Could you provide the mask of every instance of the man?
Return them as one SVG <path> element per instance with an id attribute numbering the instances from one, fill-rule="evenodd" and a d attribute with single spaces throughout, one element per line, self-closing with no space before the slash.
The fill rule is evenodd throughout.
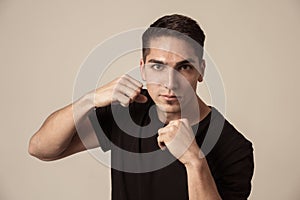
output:
<path id="1" fill-rule="evenodd" d="M 197 23 L 189 17 L 176 14 L 162 17 L 152 24 L 143 35 L 143 57 L 140 61 L 141 74 L 146 83 L 147 90 L 142 89 L 143 85 L 138 81 L 127 75 L 122 76 L 107 84 L 85 95 L 77 101 L 51 114 L 31 139 L 29 147 L 30 154 L 42 160 L 56 160 L 84 150 L 100 146 L 105 151 L 112 150 L 112 199 L 126 199 L 130 200 L 141 199 L 188 199 L 192 200 L 201 199 L 247 199 L 251 189 L 251 180 L 253 173 L 253 153 L 252 144 L 247 140 L 212 107 L 207 106 L 196 93 L 197 83 L 203 80 L 205 62 L 202 58 L 205 35 Z M 210 152 L 204 152 L 201 148 L 206 136 L 217 135 L 217 140 Z M 221 124 L 220 134 L 216 128 L 211 131 L 210 127 Z M 145 158 L 144 156 L 156 152 L 154 156 Z M 72 116 L 76 109 L 75 118 Z M 100 123 L 101 129 L 97 128 Z M 130 155 L 139 155 L 135 157 Z"/>

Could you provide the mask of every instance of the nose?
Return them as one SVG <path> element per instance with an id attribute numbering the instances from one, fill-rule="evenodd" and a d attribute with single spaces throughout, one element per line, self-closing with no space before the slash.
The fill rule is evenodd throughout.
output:
<path id="1" fill-rule="evenodd" d="M 168 72 L 168 82 L 166 87 L 171 90 L 173 90 L 177 88 L 178 86 L 178 82 L 177 73 L 179 73 L 175 70 L 173 68 L 169 67 Z"/>

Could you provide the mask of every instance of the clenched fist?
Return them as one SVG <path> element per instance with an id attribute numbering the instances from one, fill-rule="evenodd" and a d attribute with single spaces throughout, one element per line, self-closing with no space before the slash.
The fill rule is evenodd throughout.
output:
<path id="1" fill-rule="evenodd" d="M 180 120 L 176 120 L 170 121 L 168 125 L 158 130 L 158 135 L 157 139 L 159 147 L 163 150 L 166 148 L 170 151 L 171 154 L 177 158 L 181 162 L 186 165 L 187 164 L 195 159 L 199 159 L 202 154 L 201 150 L 200 149 L 195 140 L 195 137 L 192 129 L 187 119 L 178 119 Z"/>
<path id="2" fill-rule="evenodd" d="M 96 90 L 94 96 L 94 103 L 95 107 L 103 107 L 108 105 L 114 102 L 118 102 L 124 107 L 128 106 L 131 102 L 135 101 L 140 103 L 144 103 L 147 101 L 147 97 L 141 94 L 142 84 L 128 75 L 124 75 L 97 89 Z"/>

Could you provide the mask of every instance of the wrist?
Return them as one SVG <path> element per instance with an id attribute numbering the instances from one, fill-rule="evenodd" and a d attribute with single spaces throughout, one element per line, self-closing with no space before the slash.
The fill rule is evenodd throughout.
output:
<path id="1" fill-rule="evenodd" d="M 198 150 L 194 151 L 193 157 L 192 155 L 185 164 L 186 168 L 194 168 L 198 169 L 197 168 L 201 169 L 206 162 L 205 156 L 201 150 L 201 149 L 198 148 Z"/>
<path id="2" fill-rule="evenodd" d="M 94 104 L 93 97 L 93 93 L 88 93 L 84 95 L 83 96 L 73 103 L 73 112 L 76 112 L 73 114 L 76 114 L 80 116 L 82 116 L 86 114 L 95 107 Z"/>
<path id="3" fill-rule="evenodd" d="M 187 170 L 192 169 L 201 170 L 203 167 L 206 161 L 205 158 L 194 158 L 196 159 L 191 159 L 189 162 L 185 163 L 185 168 L 186 166 Z"/>

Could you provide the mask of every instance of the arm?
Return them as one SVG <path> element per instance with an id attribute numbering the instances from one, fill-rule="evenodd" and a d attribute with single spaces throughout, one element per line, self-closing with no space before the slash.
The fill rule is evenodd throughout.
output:
<path id="1" fill-rule="evenodd" d="M 205 158 L 202 154 L 200 149 L 195 141 L 193 132 L 187 120 L 183 119 L 171 121 L 166 127 L 159 130 L 158 133 L 159 135 L 157 139 L 158 141 L 158 145 L 163 149 L 167 147 L 169 151 L 185 165 L 187 173 L 189 200 L 217 200 L 221 199 L 219 194 L 214 180 L 212 176 L 208 165 Z"/>
<path id="2" fill-rule="evenodd" d="M 207 200 L 217 200 L 221 199 L 221 198 L 219 194 L 214 180 L 212 176 L 209 168 L 205 158 L 195 158 L 190 161 L 190 162 L 185 164 L 185 166 L 187 171 L 188 183 L 188 187 L 189 199 L 192 200 L 204 199 Z"/>
<path id="3" fill-rule="evenodd" d="M 99 146 L 97 138 L 87 117 L 88 112 L 93 108 L 106 106 L 114 102 L 118 102 L 127 107 L 131 101 L 143 102 L 148 101 L 146 97 L 140 94 L 141 90 L 142 84 L 127 75 L 125 75 L 85 95 L 77 101 L 51 114 L 45 121 L 39 130 L 31 137 L 28 150 L 30 154 L 42 160 L 48 161 L 62 158 L 87 149 Z M 78 133 L 78 131 L 80 134 L 80 138 Z"/>
<path id="4" fill-rule="evenodd" d="M 86 95 L 80 99 L 76 102 L 56 111 L 49 116 L 45 121 L 39 130 L 31 137 L 28 150 L 31 155 L 43 160 L 47 161 L 54 160 L 65 157 L 70 155 L 87 149 L 87 147 L 90 148 L 96 147 L 98 144 L 96 137 L 93 133 L 91 129 L 89 130 L 88 122 L 85 116 L 92 107 L 90 95 Z M 76 109 L 77 113 L 77 116 L 82 118 L 82 123 L 87 128 L 86 135 L 80 137 L 86 140 L 82 142 L 76 130 L 74 119 L 73 111 L 75 107 L 81 109 Z M 88 143 L 89 146 L 85 147 Z"/>

